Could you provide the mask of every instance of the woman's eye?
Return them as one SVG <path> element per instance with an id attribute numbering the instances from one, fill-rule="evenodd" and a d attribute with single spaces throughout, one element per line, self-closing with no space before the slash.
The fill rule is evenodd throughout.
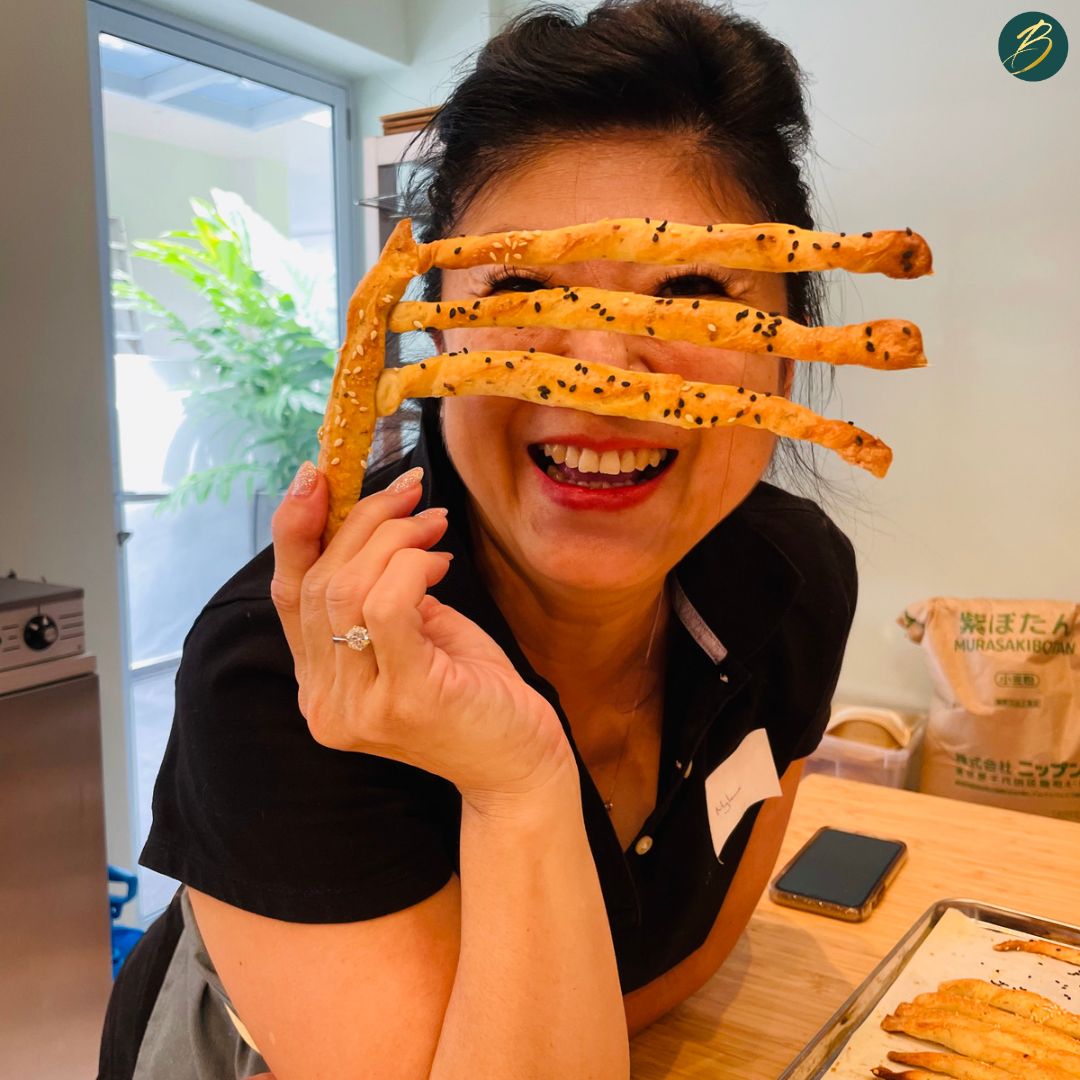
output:
<path id="1" fill-rule="evenodd" d="M 727 296 L 728 292 L 724 284 L 711 276 L 698 274 L 687 274 L 666 280 L 657 291 L 657 296 L 684 297 L 700 297 Z"/>
<path id="2" fill-rule="evenodd" d="M 517 274 L 500 276 L 489 281 L 488 286 L 491 293 L 510 292 L 529 292 L 545 288 L 545 283 L 537 279 Z"/>

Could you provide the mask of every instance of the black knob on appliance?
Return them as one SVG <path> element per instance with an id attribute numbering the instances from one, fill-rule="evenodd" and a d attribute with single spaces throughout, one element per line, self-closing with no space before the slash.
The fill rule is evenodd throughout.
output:
<path id="1" fill-rule="evenodd" d="M 59 636 L 59 629 L 54 619 L 45 614 L 40 614 L 31 618 L 24 627 L 24 640 L 28 647 L 35 650 L 43 650 L 55 643 Z"/>

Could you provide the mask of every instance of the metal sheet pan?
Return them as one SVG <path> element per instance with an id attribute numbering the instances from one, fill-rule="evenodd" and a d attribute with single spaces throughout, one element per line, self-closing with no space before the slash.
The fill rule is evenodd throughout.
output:
<path id="1" fill-rule="evenodd" d="M 995 925 L 1005 930 L 1019 934 L 1047 938 L 1065 945 L 1080 947 L 1080 927 L 1070 925 L 968 899 L 944 899 L 934 904 L 914 924 L 781 1075 L 777 1080 L 820 1080 L 836 1060 L 853 1034 L 866 1019 L 929 934 L 947 911 L 954 909 L 970 918 Z"/>

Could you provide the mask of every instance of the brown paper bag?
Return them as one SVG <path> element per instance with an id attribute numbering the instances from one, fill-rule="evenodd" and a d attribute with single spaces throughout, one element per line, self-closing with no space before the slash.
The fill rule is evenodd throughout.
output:
<path id="1" fill-rule="evenodd" d="M 1080 604 L 1069 602 L 936 597 L 908 607 L 898 621 L 913 641 L 923 645 L 935 687 L 925 739 L 921 790 L 985 804 L 1080 821 L 1080 657 L 1076 648 L 1080 637 Z"/>

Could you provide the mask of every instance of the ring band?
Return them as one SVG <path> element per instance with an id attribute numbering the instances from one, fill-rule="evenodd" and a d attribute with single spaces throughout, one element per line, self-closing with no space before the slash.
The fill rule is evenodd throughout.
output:
<path id="1" fill-rule="evenodd" d="M 359 625 L 354 625 L 343 636 L 333 635 L 331 640 L 335 643 L 344 644 L 356 651 L 364 651 L 371 643 L 371 639 L 366 627 Z"/>

